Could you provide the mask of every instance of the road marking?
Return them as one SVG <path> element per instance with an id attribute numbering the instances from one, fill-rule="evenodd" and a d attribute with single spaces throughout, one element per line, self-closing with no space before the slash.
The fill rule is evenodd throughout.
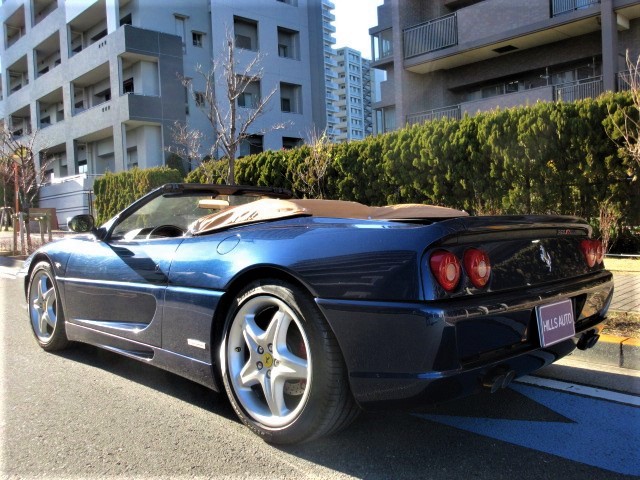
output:
<path id="1" fill-rule="evenodd" d="M 611 391 L 580 385 L 544 378 L 527 376 L 516 379 L 515 382 L 542 387 L 565 392 L 606 400 L 633 406 L 640 407 L 640 397 L 632 395 Z"/>
<path id="2" fill-rule="evenodd" d="M 599 398 L 594 398 L 558 390 L 553 390 L 525 384 L 513 384 L 510 388 L 566 418 L 569 422 L 501 419 L 429 414 L 419 414 L 418 417 L 520 446 L 558 456 L 567 459 L 622 474 L 640 476 L 640 429 L 640 409 L 635 406 L 628 405 Z"/>

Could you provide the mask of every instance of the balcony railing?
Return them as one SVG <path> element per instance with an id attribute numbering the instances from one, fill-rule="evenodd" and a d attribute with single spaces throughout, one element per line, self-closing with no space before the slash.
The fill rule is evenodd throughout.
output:
<path id="1" fill-rule="evenodd" d="M 460 108 L 459 104 L 454 106 L 446 107 L 408 115 L 406 121 L 410 125 L 446 118 L 457 120 L 461 119 Z"/>
<path id="2" fill-rule="evenodd" d="M 454 13 L 403 30 L 404 42 L 404 59 L 424 54 L 434 51 L 452 46 L 458 44 L 457 17 Z"/>
<path id="3" fill-rule="evenodd" d="M 594 98 L 603 93 L 604 89 L 602 77 L 600 76 L 584 81 L 555 86 L 555 94 L 554 96 L 556 101 L 571 102 L 588 98 Z"/>
<path id="4" fill-rule="evenodd" d="M 552 0 L 552 16 L 554 16 L 590 7 L 591 6 L 600 3 L 600 0 Z"/>
<path id="5" fill-rule="evenodd" d="M 624 71 L 618 73 L 617 78 L 617 91 L 630 91 L 632 88 L 632 86 L 635 82 L 635 86 L 640 85 L 640 77 L 633 79 L 630 71 Z"/>

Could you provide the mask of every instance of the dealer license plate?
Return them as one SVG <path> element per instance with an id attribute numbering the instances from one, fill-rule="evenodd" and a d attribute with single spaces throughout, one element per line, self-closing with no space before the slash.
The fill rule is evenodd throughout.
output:
<path id="1" fill-rule="evenodd" d="M 541 346 L 546 347 L 560 342 L 575 335 L 575 324 L 572 303 L 570 299 L 552 304 L 540 306 L 536 308 L 538 326 Z"/>

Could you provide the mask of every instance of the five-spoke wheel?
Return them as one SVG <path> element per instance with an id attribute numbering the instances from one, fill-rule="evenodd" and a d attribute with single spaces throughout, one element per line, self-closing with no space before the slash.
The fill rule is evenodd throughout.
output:
<path id="1" fill-rule="evenodd" d="M 279 298 L 266 295 L 258 295 L 245 302 L 237 312 L 229 330 L 227 349 L 227 363 L 231 384 L 242 407 L 261 423 L 274 428 L 287 425 L 300 413 L 308 397 L 312 372 L 312 363 L 309 353 L 309 344 L 298 314 Z"/>
<path id="2" fill-rule="evenodd" d="M 274 443 L 293 443 L 311 439 L 347 425 L 355 416 L 358 410 L 348 388 L 345 365 L 336 342 L 321 313 L 309 295 L 299 287 L 274 280 L 251 284 L 239 294 L 228 316 L 221 352 L 221 361 L 224 384 L 234 409 L 244 423 L 267 440 Z"/>
<path id="3" fill-rule="evenodd" d="M 53 272 L 48 262 L 40 262 L 34 268 L 31 274 L 28 292 L 28 306 L 32 330 L 40 346 L 46 350 L 52 351 L 61 349 L 67 346 L 68 342 L 65 329 L 63 312 Z"/>

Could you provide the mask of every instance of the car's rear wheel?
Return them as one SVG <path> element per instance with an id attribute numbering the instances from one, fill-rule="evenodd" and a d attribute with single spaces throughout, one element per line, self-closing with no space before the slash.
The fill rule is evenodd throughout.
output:
<path id="1" fill-rule="evenodd" d="M 356 417 L 358 410 L 349 389 L 344 362 L 336 340 L 321 313 L 307 292 L 294 285 L 273 280 L 253 283 L 238 295 L 227 317 L 221 351 L 222 372 L 225 388 L 236 413 L 246 425 L 269 442 L 282 444 L 306 441 L 332 432 L 345 426 Z"/>
<path id="2" fill-rule="evenodd" d="M 44 350 L 51 351 L 61 350 L 67 347 L 69 342 L 66 335 L 64 315 L 58 289 L 52 269 L 48 262 L 40 262 L 34 268 L 31 274 L 28 291 L 28 308 L 32 330 L 39 344 Z"/>

